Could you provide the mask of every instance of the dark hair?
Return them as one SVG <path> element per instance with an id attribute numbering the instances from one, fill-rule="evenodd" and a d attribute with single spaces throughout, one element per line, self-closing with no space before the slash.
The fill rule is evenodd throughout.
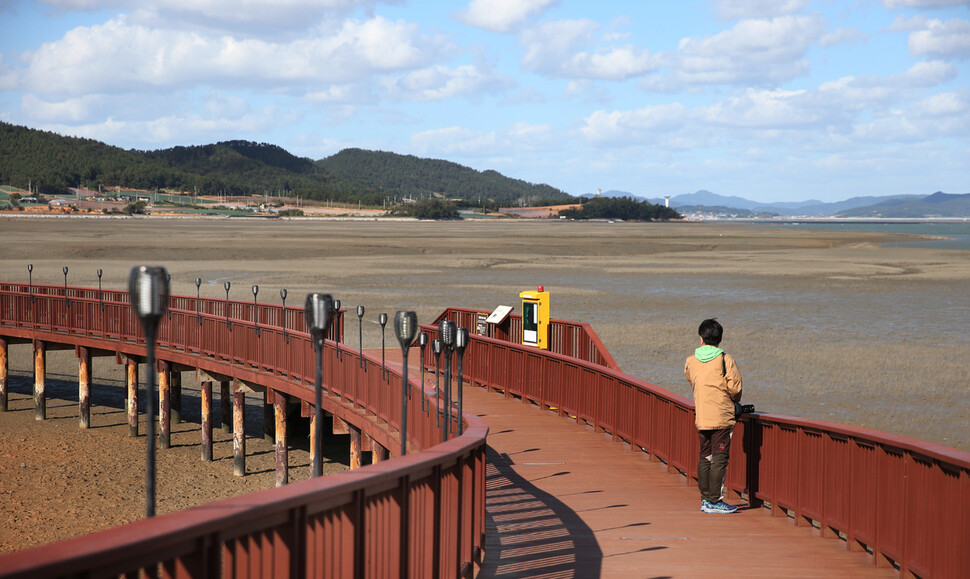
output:
<path id="1" fill-rule="evenodd" d="M 721 341 L 723 333 L 723 328 L 716 320 L 716 318 L 704 319 L 699 326 L 698 333 L 705 345 L 718 346 Z"/>

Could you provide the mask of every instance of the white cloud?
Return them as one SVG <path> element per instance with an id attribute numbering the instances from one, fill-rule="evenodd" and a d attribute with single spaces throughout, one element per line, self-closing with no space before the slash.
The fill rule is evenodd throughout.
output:
<path id="1" fill-rule="evenodd" d="M 519 29 L 525 22 L 540 15 L 551 7 L 559 3 L 559 0 L 472 0 L 465 11 L 458 14 L 458 19 L 471 26 L 495 32 L 509 33 Z"/>
<path id="2" fill-rule="evenodd" d="M 962 5 L 970 4 L 969 0 L 882 0 L 883 6 L 888 9 L 919 8 L 944 8 Z"/>
<path id="3" fill-rule="evenodd" d="M 786 15 L 801 11 L 809 2 L 809 0 L 714 0 L 714 9 L 720 19 L 757 18 L 768 18 Z"/>
<path id="4" fill-rule="evenodd" d="M 662 135 L 675 132 L 684 127 L 689 119 L 689 110 L 678 103 L 663 105 L 649 106 L 629 111 L 596 111 L 584 120 L 580 133 L 587 141 L 598 144 L 630 145 L 641 144 L 655 140 Z"/>
<path id="5" fill-rule="evenodd" d="M 838 44 L 847 43 L 864 40 L 867 38 L 864 32 L 854 26 L 850 28 L 841 28 L 834 31 L 823 36 L 819 39 L 819 45 L 823 47 L 833 46 Z"/>
<path id="6" fill-rule="evenodd" d="M 643 75 L 659 68 L 659 61 L 645 50 L 630 45 L 620 46 L 607 45 L 598 47 L 591 51 L 585 49 L 595 42 L 594 33 L 600 26 L 591 20 L 563 20 L 546 24 L 524 31 L 520 39 L 526 50 L 522 60 L 524 68 L 552 77 L 576 79 L 622 80 Z"/>
<path id="7" fill-rule="evenodd" d="M 448 47 L 441 38 L 424 35 L 417 25 L 378 17 L 364 21 L 350 20 L 328 35 L 306 37 L 283 43 L 193 32 L 156 29 L 129 24 L 123 16 L 102 25 L 76 28 L 57 41 L 44 44 L 37 50 L 27 54 L 27 70 L 23 72 L 21 86 L 41 94 L 49 93 L 82 94 L 93 91 L 169 90 L 190 86 L 220 83 L 227 86 L 277 89 L 291 87 L 312 92 L 317 87 L 365 80 L 372 75 L 405 70 L 424 66 Z"/>
<path id="8" fill-rule="evenodd" d="M 707 84 L 774 84 L 784 82 L 803 75 L 807 72 L 809 64 L 805 57 L 808 50 L 822 37 L 824 26 L 822 19 L 816 16 L 786 16 L 767 20 L 745 20 L 738 23 L 731 29 L 703 39 L 686 38 L 681 41 L 678 50 L 672 57 L 674 63 L 673 79 L 684 85 Z"/>
<path id="9" fill-rule="evenodd" d="M 551 126 L 525 123 L 517 123 L 497 131 L 483 132 L 463 127 L 450 127 L 423 131 L 413 134 L 410 139 L 411 147 L 417 154 L 435 157 L 459 156 L 469 158 L 480 158 L 502 156 L 522 152 L 532 151 L 551 146 L 562 141 Z"/>
<path id="10" fill-rule="evenodd" d="M 909 48 L 911 53 L 918 56 L 927 56 L 963 59 L 970 58 L 970 21 L 958 19 L 952 19 L 944 22 L 936 19 L 926 21 L 925 28 L 911 33 L 909 39 Z"/>
<path id="11" fill-rule="evenodd" d="M 427 101 L 442 100 L 460 96 L 475 98 L 485 94 L 496 93 L 504 90 L 513 84 L 511 80 L 493 70 L 485 70 L 473 65 L 464 65 L 453 68 L 438 65 L 410 72 L 403 76 L 387 84 L 390 94 L 409 100 Z"/>

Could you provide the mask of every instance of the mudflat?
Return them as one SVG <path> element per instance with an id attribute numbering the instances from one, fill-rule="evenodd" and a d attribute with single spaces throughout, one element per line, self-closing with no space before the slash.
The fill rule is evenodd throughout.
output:
<path id="1" fill-rule="evenodd" d="M 231 281 L 230 299 L 252 301 L 251 285 L 259 285 L 258 301 L 279 304 L 279 288 L 288 288 L 288 304 L 299 305 L 308 291 L 331 292 L 349 312 L 346 340 L 356 345 L 356 305 L 365 305 L 364 347 L 380 347 L 379 313 L 413 308 L 422 322 L 431 322 L 447 305 L 491 310 L 501 304 L 519 307 L 518 292 L 542 285 L 550 292 L 553 318 L 589 322 L 625 372 L 679 394 L 690 394 L 683 373 L 684 360 L 698 344 L 697 325 L 704 318 L 717 317 L 726 328 L 722 347 L 737 359 L 744 378 L 744 400 L 762 410 L 872 428 L 970 451 L 970 414 L 964 356 L 970 349 L 970 251 L 885 246 L 904 237 L 875 233 L 787 229 L 731 223 L 588 223 L 542 220 L 472 220 L 460 222 L 123 218 L 0 218 L 0 280 L 27 282 L 27 263 L 33 263 L 33 283 L 62 285 L 62 266 L 69 266 L 68 285 L 97 287 L 99 267 L 105 288 L 125 289 L 129 270 L 136 265 L 163 265 L 171 273 L 173 294 L 195 295 L 195 277 L 202 278 L 202 296 L 225 299 L 223 281 Z M 118 523 L 112 513 L 128 509 L 127 520 L 143 512 L 142 498 L 126 499 L 110 485 L 141 486 L 142 468 L 100 470 L 107 461 L 140 460 L 142 449 L 123 459 L 120 448 L 144 445 L 128 440 L 123 416 L 109 419 L 118 408 L 100 407 L 107 428 L 78 431 L 75 405 L 50 402 L 66 419 L 34 422 L 28 386 L 13 388 L 12 411 L 0 416 L 0 517 L 31 519 L 0 531 L 0 549 L 8 550 L 64 537 L 39 530 L 57 517 L 38 513 L 79 481 L 58 474 L 69 466 L 88 470 L 87 490 L 71 501 L 101 528 Z M 219 485 L 229 495 L 274 485 L 271 466 L 242 479 L 231 477 L 231 446 L 213 466 L 187 459 L 171 466 L 190 488 L 218 486 L 197 481 L 229 473 Z M 26 385 L 32 362 L 27 347 L 12 346 L 10 372 Z M 49 358 L 50 374 L 76 381 L 76 359 L 69 353 Z M 159 499 L 160 513 L 197 503 L 175 492 Z M 95 405 L 100 381 L 110 386 L 120 368 L 95 367 Z M 99 493 L 111 497 L 100 513 L 91 511 Z M 187 442 L 184 451 L 197 457 L 199 447 Z M 203 502 L 217 498 L 207 494 L 193 499 Z"/>

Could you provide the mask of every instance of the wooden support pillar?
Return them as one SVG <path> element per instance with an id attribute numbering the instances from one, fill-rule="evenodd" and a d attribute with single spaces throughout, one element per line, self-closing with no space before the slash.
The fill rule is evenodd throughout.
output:
<path id="1" fill-rule="evenodd" d="M 201 460 L 208 462 L 212 461 L 213 444 L 212 439 L 212 391 L 213 381 L 207 380 L 202 382 L 201 387 L 201 405 L 202 451 Z"/>
<path id="2" fill-rule="evenodd" d="M 276 440 L 274 431 L 275 415 L 274 391 L 266 387 L 263 394 L 263 430 L 264 440 L 268 442 L 273 442 Z"/>
<path id="3" fill-rule="evenodd" d="M 6 338 L 0 337 L 0 411 L 6 412 L 8 409 L 8 374 L 9 370 L 8 355 L 8 344 Z"/>
<path id="4" fill-rule="evenodd" d="M 311 459 L 310 462 L 310 476 L 313 477 L 316 471 L 315 467 L 316 463 L 321 458 L 316 455 L 316 415 L 312 405 L 310 407 L 310 428 L 309 439 Z"/>
<path id="5" fill-rule="evenodd" d="M 90 386 L 92 357 L 88 348 L 81 346 L 78 350 L 79 378 L 79 428 L 86 429 L 90 427 Z"/>
<path id="6" fill-rule="evenodd" d="M 129 429 L 129 436 L 134 437 L 138 437 L 138 362 L 133 358 L 129 356 L 126 360 L 127 405 L 127 410 Z"/>
<path id="7" fill-rule="evenodd" d="M 287 399 L 285 394 L 275 392 L 267 389 L 267 392 L 271 392 L 273 397 L 273 406 L 275 418 L 275 447 L 276 469 L 276 487 L 282 486 L 288 483 L 288 450 L 287 427 Z"/>
<path id="8" fill-rule="evenodd" d="M 239 476 L 245 476 L 246 472 L 246 457 L 245 434 L 244 430 L 245 422 L 244 418 L 245 414 L 245 392 L 241 389 L 239 384 L 235 383 L 233 389 L 232 408 L 233 441 L 234 453 L 234 475 Z"/>
<path id="9" fill-rule="evenodd" d="M 389 450 L 372 439 L 370 444 L 371 444 L 372 449 L 371 453 L 372 457 L 371 461 L 373 465 L 374 464 L 387 460 L 389 456 Z"/>
<path id="10" fill-rule="evenodd" d="M 229 381 L 221 381 L 220 399 L 221 403 L 221 427 L 224 432 L 228 433 L 232 433 L 232 413 L 231 390 Z"/>
<path id="11" fill-rule="evenodd" d="M 46 347 L 45 343 L 39 340 L 34 340 L 34 386 L 35 420 L 46 420 Z"/>
<path id="12" fill-rule="evenodd" d="M 360 429 L 353 425 L 348 425 L 350 433 L 350 468 L 351 470 L 359 468 L 362 466 L 362 433 Z"/>
<path id="13" fill-rule="evenodd" d="M 158 382 L 159 394 L 158 398 L 159 406 L 158 415 L 159 419 L 160 447 L 164 449 L 170 448 L 171 444 L 171 405 L 170 368 L 168 362 L 161 360 L 157 363 L 158 371 Z"/>
<path id="14" fill-rule="evenodd" d="M 171 411 L 172 419 L 175 424 L 181 424 L 182 420 L 182 373 L 176 370 L 170 372 L 171 404 Z"/>

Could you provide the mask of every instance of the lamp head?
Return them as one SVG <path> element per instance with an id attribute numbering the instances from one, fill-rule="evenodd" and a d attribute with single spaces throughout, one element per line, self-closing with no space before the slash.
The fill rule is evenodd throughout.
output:
<path id="1" fill-rule="evenodd" d="M 202 282 L 201 278 L 197 277 L 195 280 L 195 284 L 198 290 L 199 287 L 200 288 Z"/>
<path id="2" fill-rule="evenodd" d="M 282 288 L 280 291 L 280 293 L 281 299 L 285 301 L 287 294 L 288 293 L 286 288 Z"/>
<path id="3" fill-rule="evenodd" d="M 258 294 L 259 288 L 259 286 L 255 284 L 253 284 L 251 289 L 254 296 L 254 297 Z"/>
<path id="4" fill-rule="evenodd" d="M 456 334 L 456 327 L 454 322 L 450 320 L 442 320 L 439 324 L 439 335 L 444 347 L 450 349 L 454 347 Z"/>
<path id="5" fill-rule="evenodd" d="M 312 293 L 307 295 L 305 306 L 305 318 L 307 327 L 313 339 L 318 345 L 322 345 L 324 337 L 333 319 L 333 307 L 334 303 L 331 294 Z"/>
<path id="6" fill-rule="evenodd" d="M 357 308 L 357 316 L 360 318 L 364 317 L 363 316 L 365 311 L 365 307 L 362 305 L 358 305 Z"/>
<path id="7" fill-rule="evenodd" d="M 69 269 L 68 266 L 63 266 L 62 270 L 64 275 L 67 275 Z"/>
<path id="8" fill-rule="evenodd" d="M 386 313 L 381 313 L 379 316 L 378 320 L 383 329 L 387 325 L 388 317 Z"/>
<path id="9" fill-rule="evenodd" d="M 103 274 L 103 270 L 100 268 L 98 269 L 97 270 L 97 275 L 99 278 L 99 279 L 101 278 Z"/>
<path id="10" fill-rule="evenodd" d="M 227 280 L 227 281 L 224 282 L 224 288 L 227 293 L 229 291 L 231 286 L 231 282 Z"/>
<path id="11" fill-rule="evenodd" d="M 27 268 L 29 272 L 32 272 L 33 268 L 33 264 L 28 264 Z"/>
<path id="12" fill-rule="evenodd" d="M 421 348 L 427 347 L 426 346 L 428 342 L 428 334 L 425 332 L 420 332 L 418 336 L 418 343 Z"/>
<path id="13" fill-rule="evenodd" d="M 167 308 L 169 295 L 169 286 L 165 268 L 159 267 L 140 266 L 132 269 L 129 278 L 129 294 L 131 305 L 137 317 L 142 320 L 156 320 L 164 314 Z"/>
<path id="14" fill-rule="evenodd" d="M 339 312 L 341 308 L 341 300 L 337 299 L 335 300 L 334 301 L 334 308 L 335 312 Z"/>
<path id="15" fill-rule="evenodd" d="M 394 323 L 395 333 L 401 345 L 402 349 L 408 348 L 413 341 L 418 327 L 417 316 L 415 311 L 397 311 L 395 317 Z"/>
<path id="16" fill-rule="evenodd" d="M 435 356 L 440 356 L 442 349 L 442 343 L 440 339 L 436 338 L 432 342 L 432 350 Z"/>
<path id="17" fill-rule="evenodd" d="M 463 327 L 457 329 L 455 345 L 456 350 L 461 354 L 468 345 L 469 336 L 468 329 Z"/>

